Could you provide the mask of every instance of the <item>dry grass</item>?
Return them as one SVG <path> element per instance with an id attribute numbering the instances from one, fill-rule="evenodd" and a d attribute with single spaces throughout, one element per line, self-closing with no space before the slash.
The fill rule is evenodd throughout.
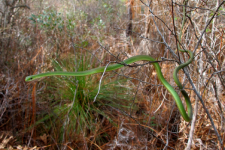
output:
<path id="1" fill-rule="evenodd" d="M 224 3 L 216 14 L 215 12 L 220 5 L 219 1 L 189 1 L 186 10 L 186 21 L 182 31 L 182 9 L 183 1 L 179 0 L 171 7 L 171 1 L 152 0 L 149 8 L 137 0 L 131 0 L 131 6 L 129 2 L 120 4 L 119 1 L 109 1 L 103 5 L 98 1 L 56 1 L 50 0 L 42 3 L 37 1 L 29 2 L 25 4 L 31 8 L 23 7 L 14 8 L 12 16 L 7 20 L 3 13 L 0 14 L 0 30 L 1 34 L 0 41 L 0 66 L 0 148 L 17 149 L 115 149 L 183 149 L 187 148 L 196 149 L 221 149 L 221 142 L 225 143 L 225 134 L 224 130 L 225 122 L 225 91 L 225 74 L 224 47 L 225 43 L 224 36 Z M 137 67 L 126 67 L 114 73 L 107 74 L 107 80 L 119 79 L 121 77 L 127 77 L 127 87 L 133 87 L 131 97 L 132 105 L 137 106 L 137 110 L 124 109 L 120 110 L 110 107 L 99 108 L 111 117 L 113 124 L 104 116 L 95 122 L 95 131 L 87 130 L 80 133 L 72 132 L 62 138 L 59 133 L 62 124 L 57 124 L 54 120 L 42 121 L 39 125 L 31 126 L 43 118 L 43 114 L 50 114 L 54 109 L 50 107 L 54 101 L 61 100 L 48 87 L 48 79 L 35 83 L 25 83 L 24 79 L 28 75 L 53 70 L 51 59 L 61 60 L 79 53 L 86 54 L 91 53 L 97 65 L 105 65 L 110 61 L 117 61 L 115 56 L 122 60 L 132 56 L 143 54 L 150 55 L 159 60 L 162 58 L 172 60 L 160 62 L 162 72 L 169 83 L 176 87 L 172 75 L 174 69 L 178 64 L 177 42 L 180 31 L 182 34 L 180 42 L 183 48 L 195 51 L 195 59 L 186 70 L 191 82 L 181 70 L 179 76 L 189 95 L 195 112 L 194 121 L 190 123 L 185 122 L 180 115 L 172 97 L 159 81 L 153 66 L 149 64 Z M 32 24 L 31 15 L 44 15 L 43 11 L 54 14 L 63 13 L 57 17 L 65 21 L 58 21 L 54 26 L 54 18 L 50 25 L 42 26 Z M 125 31 L 128 21 L 126 11 L 127 7 L 132 7 L 133 36 L 126 37 Z M 13 8 L 2 2 L 1 11 L 10 14 L 5 8 Z M 186 53 L 179 53 L 181 60 L 187 61 L 189 57 Z M 14 6 L 23 5 L 20 1 L 16 0 Z M 96 83 L 100 80 L 101 74 L 95 77 Z M 210 18 L 214 18 L 212 22 L 208 25 Z M 201 36 L 206 26 L 206 33 Z M 212 119 L 209 119 L 206 108 Z M 196 94 L 200 94 L 201 101 Z M 192 81 L 196 89 L 191 85 Z M 77 45 L 74 50 L 73 44 Z M 219 135 L 215 133 L 215 128 Z M 76 12 L 79 8 L 80 13 Z M 61 120 L 64 124 L 65 120 Z"/>

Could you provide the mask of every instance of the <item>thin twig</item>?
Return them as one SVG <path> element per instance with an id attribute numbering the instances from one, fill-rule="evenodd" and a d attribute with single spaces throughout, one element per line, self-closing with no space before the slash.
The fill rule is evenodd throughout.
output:
<path id="1" fill-rule="evenodd" d="M 193 136 L 195 127 L 196 120 L 198 109 L 198 99 L 196 98 L 195 104 L 194 111 L 191 124 L 191 129 L 190 129 L 188 141 L 187 146 L 185 150 L 190 150 L 191 148 Z"/>
<path id="2" fill-rule="evenodd" d="M 205 105 L 203 100 L 201 96 L 197 90 L 188 72 L 186 68 L 183 68 L 184 72 L 193 88 L 194 91 L 201 102 L 203 107 L 204 108 L 206 112 L 208 117 L 209 117 L 211 123 L 217 136 L 220 143 L 221 148 L 224 149 L 223 147 L 223 143 L 221 138 L 215 126 L 212 118 L 208 110 Z M 149 11 L 151 12 L 153 16 L 152 17 L 157 30 L 163 40 L 163 41 L 165 45 L 169 50 L 175 58 L 178 58 L 176 54 L 174 52 L 168 45 L 165 40 L 164 36 L 161 33 L 158 27 L 154 18 L 155 16 L 152 11 L 150 7 L 151 6 L 147 6 L 149 7 Z M 195 52 L 197 49 L 206 30 L 208 26 L 211 22 L 215 16 L 221 6 L 222 6 L 225 1 L 223 1 L 219 6 L 207 24 L 204 29 L 196 45 L 193 53 L 195 53 Z"/>
<path id="3" fill-rule="evenodd" d="M 197 9 L 206 10 L 214 12 L 213 10 L 205 8 L 197 7 L 185 5 L 179 4 L 175 2 L 172 2 L 175 4 L 179 6 L 185 6 L 190 8 Z"/>
<path id="4" fill-rule="evenodd" d="M 184 69 L 184 73 L 185 73 L 190 83 L 191 84 L 194 91 L 201 102 L 203 107 L 207 114 L 208 118 L 209 118 L 212 125 L 219 141 L 220 143 L 221 148 L 224 149 L 223 147 L 223 143 L 221 138 L 214 124 L 214 122 L 206 106 L 205 105 L 205 104 L 201 96 L 197 90 L 194 84 L 187 71 L 185 70 L 187 69 Z"/>
<path id="5" fill-rule="evenodd" d="M 203 94 L 209 82 L 213 76 L 213 75 L 218 74 L 221 72 L 224 72 L 225 70 L 220 70 L 222 71 L 218 71 L 211 74 L 210 78 L 209 78 L 207 83 L 206 83 L 205 87 L 202 92 Z"/>
<path id="6" fill-rule="evenodd" d="M 201 34 L 197 43 L 193 52 L 194 54 L 197 49 L 200 43 L 202 38 L 205 33 L 207 28 L 215 17 L 215 16 L 219 10 L 221 6 L 225 3 L 225 0 L 224 1 L 220 3 L 220 4 L 216 10 L 213 15 L 210 19 L 207 24 L 203 30 L 202 34 Z"/>
<path id="7" fill-rule="evenodd" d="M 98 91 L 95 97 L 93 102 L 95 102 L 97 97 L 99 94 L 102 80 L 107 68 L 111 62 L 110 60 L 109 62 L 106 66 L 103 73 L 99 82 L 99 86 Z"/>
<path id="8" fill-rule="evenodd" d="M 167 100 L 166 96 L 165 96 L 167 93 L 167 89 L 165 94 L 164 96 L 163 91 L 162 93 L 163 99 L 161 103 L 158 107 L 153 113 L 154 114 L 160 109 L 165 100 L 166 98 Z"/>
<path id="9" fill-rule="evenodd" d="M 149 11 L 151 12 L 154 24 L 155 24 L 156 28 L 162 39 L 164 44 L 171 53 L 172 54 L 174 58 L 178 59 L 178 57 L 175 53 L 167 43 L 164 37 L 160 31 L 157 25 L 154 17 L 156 17 L 152 11 L 149 5 Z"/>
<path id="10" fill-rule="evenodd" d="M 151 10 L 151 14 L 155 16 L 153 17 L 155 17 L 161 21 L 167 28 L 173 35 L 174 33 L 167 25 L 162 19 L 155 15 L 154 14 Z M 144 5 L 150 8 L 150 4 L 148 4 L 148 5 L 143 2 L 144 1 L 140 0 Z"/>

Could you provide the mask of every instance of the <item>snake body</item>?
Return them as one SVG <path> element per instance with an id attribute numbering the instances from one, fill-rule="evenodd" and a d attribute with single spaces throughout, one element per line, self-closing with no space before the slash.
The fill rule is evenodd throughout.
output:
<path id="1" fill-rule="evenodd" d="M 187 105 L 188 115 L 179 96 L 173 87 L 167 82 L 162 73 L 159 65 L 153 57 L 145 55 L 139 55 L 131 57 L 121 62 L 121 63 L 110 65 L 106 68 L 104 67 L 100 67 L 93 69 L 85 71 L 75 72 L 48 72 L 34 75 L 28 76 L 25 79 L 25 81 L 31 81 L 42 78 L 48 76 L 54 76 L 58 75 L 63 76 L 85 76 L 98 73 L 104 72 L 104 70 L 106 71 L 110 71 L 118 69 L 124 66 L 125 64 L 128 65 L 138 61 L 153 61 L 153 63 L 152 63 L 156 71 L 158 77 L 161 82 L 171 94 L 173 97 L 181 114 L 185 121 L 190 121 L 192 117 L 192 108 L 188 95 L 183 88 L 177 77 L 177 74 L 179 70 L 191 63 L 193 59 L 193 53 L 191 56 L 192 58 L 189 59 L 188 62 L 182 64 L 175 69 L 174 74 L 174 79 L 176 83 L 181 90 L 182 93 L 185 98 Z"/>
<path id="2" fill-rule="evenodd" d="M 185 67 L 189 65 L 193 60 L 194 59 L 194 55 L 193 55 L 192 51 L 188 50 L 186 50 L 189 54 L 190 55 L 190 59 L 186 62 L 182 64 L 175 68 L 174 72 L 173 73 L 173 77 L 175 82 L 178 86 L 181 92 L 185 99 L 187 106 L 188 112 L 188 116 L 190 116 L 189 118 L 191 121 L 192 113 L 192 109 L 191 102 L 187 93 L 183 88 L 183 87 L 179 80 L 177 75 L 179 71 L 180 70 Z M 183 50 L 180 49 L 180 51 L 184 52 L 183 51 Z"/>
<path id="3" fill-rule="evenodd" d="M 184 2 L 183 9 L 183 15 L 181 28 L 180 33 L 178 38 L 177 49 L 181 52 L 188 52 L 188 53 L 190 56 L 189 60 L 187 62 L 183 63 L 177 67 L 175 69 L 173 73 L 173 77 L 175 82 L 178 86 L 181 92 L 185 99 L 187 106 L 188 112 L 188 116 L 192 116 L 192 108 L 190 100 L 186 91 L 184 90 L 182 85 L 179 80 L 177 75 L 179 71 L 180 70 L 185 67 L 189 65 L 193 60 L 194 59 L 194 55 L 192 51 L 188 50 L 185 50 L 181 49 L 180 44 L 183 31 L 185 22 L 186 20 L 186 7 L 185 7 L 188 1 L 189 0 L 185 0 Z"/>

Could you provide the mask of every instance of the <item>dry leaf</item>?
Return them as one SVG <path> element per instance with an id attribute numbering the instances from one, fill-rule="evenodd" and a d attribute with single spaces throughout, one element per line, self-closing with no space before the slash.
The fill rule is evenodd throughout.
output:
<path id="1" fill-rule="evenodd" d="M 47 144 L 47 137 L 48 137 L 45 133 L 42 137 L 41 135 L 40 138 L 44 143 L 45 144 Z"/>

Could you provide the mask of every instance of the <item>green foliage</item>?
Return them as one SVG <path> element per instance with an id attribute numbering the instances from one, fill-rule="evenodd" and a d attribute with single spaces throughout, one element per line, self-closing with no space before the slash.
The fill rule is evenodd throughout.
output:
<path id="1" fill-rule="evenodd" d="M 72 16 L 68 14 L 67 14 L 65 18 L 64 17 L 61 13 L 57 13 L 57 11 L 55 10 L 49 9 L 42 11 L 42 14 L 36 15 L 32 14 L 29 18 L 30 19 L 32 24 L 37 25 L 42 29 L 46 31 L 47 32 L 49 32 L 56 29 L 60 32 L 62 32 L 65 27 L 68 31 L 73 31 L 76 25 L 76 24 Z"/>
<path id="2" fill-rule="evenodd" d="M 145 113 L 146 112 L 142 110 L 141 109 L 139 113 L 141 113 L 143 117 L 142 121 L 141 122 L 145 124 L 148 123 L 150 127 L 151 126 L 152 127 L 157 126 L 156 122 L 155 124 L 155 118 L 156 120 L 155 116 L 151 117 L 151 121 L 149 123 L 149 114 Z"/>
<path id="3" fill-rule="evenodd" d="M 94 18 L 91 22 L 92 25 L 95 25 L 96 23 L 97 27 L 97 28 L 101 29 L 105 29 L 106 28 L 105 23 L 101 18 L 101 15 L 97 16 L 99 17 Z"/>
<path id="4" fill-rule="evenodd" d="M 206 31 L 206 33 L 211 32 L 211 29 L 207 28 Z"/>
<path id="5" fill-rule="evenodd" d="M 123 3 L 119 2 L 103 0 L 96 1 L 91 1 L 79 3 L 78 9 L 74 10 L 69 9 L 66 11 L 58 11 L 53 8 L 48 8 L 44 10 L 39 14 L 32 14 L 29 18 L 30 22 L 36 27 L 37 26 L 48 35 L 46 36 L 49 37 L 60 35 L 66 36 L 69 35 L 75 37 L 75 36 L 82 40 L 87 40 L 87 38 L 94 39 L 94 40 L 99 39 L 100 41 L 104 39 L 111 29 L 110 27 L 115 25 L 120 21 L 119 17 L 120 17 L 126 12 L 124 8 Z M 102 33 L 100 34 L 96 34 L 96 30 Z"/>

